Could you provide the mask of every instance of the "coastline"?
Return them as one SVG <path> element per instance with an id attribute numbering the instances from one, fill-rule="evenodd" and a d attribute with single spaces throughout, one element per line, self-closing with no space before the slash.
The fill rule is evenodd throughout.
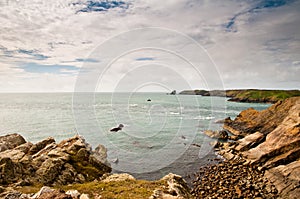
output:
<path id="1" fill-rule="evenodd" d="M 233 90 L 210 90 L 212 91 L 204 90 L 185 90 L 180 92 L 179 94 L 182 95 L 194 95 L 209 96 L 213 96 L 226 97 L 231 98 L 227 101 L 241 102 L 258 103 L 275 103 L 282 100 L 292 97 L 300 96 L 300 90 L 271 90 L 249 89 L 235 89 Z"/>
<path id="2" fill-rule="evenodd" d="M 239 138 L 237 141 L 223 142 L 216 143 L 215 147 L 219 154 L 226 159 L 225 163 L 221 163 L 223 170 L 216 172 L 223 175 L 230 174 L 230 171 L 235 171 L 235 166 L 242 167 L 248 174 L 245 181 L 239 178 L 239 183 L 244 184 L 236 189 L 234 184 L 231 185 L 235 188 L 230 191 L 231 194 L 248 193 L 242 196 L 269 198 L 300 198 L 300 186 L 299 188 L 300 179 L 299 175 L 300 169 L 300 116 L 299 112 L 300 108 L 300 97 L 293 97 L 276 103 L 267 109 L 262 111 L 257 111 L 250 108 L 241 112 L 234 120 L 226 119 L 223 127 L 225 131 Z M 248 195 L 249 190 L 254 190 L 250 196 Z M 258 175 L 262 178 L 253 179 Z M 251 175 L 254 170 L 257 174 Z M 236 174 L 240 175 L 238 170 Z M 264 187 L 262 191 L 260 187 Z M 209 173 L 208 176 L 212 177 Z"/>
<path id="3" fill-rule="evenodd" d="M 81 136 L 65 140 L 57 144 L 53 139 L 49 138 L 33 145 L 25 141 L 25 139 L 15 134 L 10 138 L 1 135 L 1 151 L 0 155 L 1 177 L 0 195 L 4 198 L 10 194 L 20 195 L 25 194 L 24 198 L 32 198 L 42 185 L 56 188 L 52 192 L 56 194 L 55 190 L 60 189 L 65 190 L 60 194 L 65 194 L 65 198 L 74 198 L 67 194 L 70 187 L 80 191 L 81 195 L 89 194 L 91 198 L 100 198 L 101 194 L 115 193 L 117 198 L 122 193 L 131 194 L 131 198 L 135 198 L 134 194 L 142 190 L 150 198 L 162 198 L 166 196 L 177 198 L 238 197 L 277 198 L 299 198 L 300 189 L 298 185 L 300 180 L 297 174 L 300 170 L 299 156 L 300 152 L 300 122 L 299 115 L 300 97 L 295 97 L 278 102 L 267 109 L 262 111 L 257 111 L 251 108 L 241 112 L 234 120 L 228 119 L 224 120 L 223 128 L 230 135 L 219 138 L 220 142 L 216 142 L 215 146 L 217 153 L 223 156 L 226 160 L 203 166 L 195 175 L 194 185 L 191 191 L 184 179 L 177 175 L 171 174 L 167 177 L 157 181 L 150 181 L 136 180 L 128 174 L 109 174 L 111 170 L 107 162 L 105 146 L 98 146 L 94 152 Z M 107 193 L 97 189 L 97 195 L 91 195 L 97 187 L 107 188 L 114 185 L 114 189 L 108 190 Z M 130 186 L 131 183 L 136 187 L 124 190 L 119 187 Z M 235 141 L 225 141 L 235 136 L 239 138 Z M 110 177 L 117 180 L 118 184 L 113 180 L 104 180 Z"/>

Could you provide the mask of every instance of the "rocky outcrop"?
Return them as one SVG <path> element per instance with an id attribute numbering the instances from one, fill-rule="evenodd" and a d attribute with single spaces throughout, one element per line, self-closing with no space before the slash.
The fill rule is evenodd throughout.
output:
<path id="1" fill-rule="evenodd" d="M 286 198 L 299 198 L 298 193 L 300 193 L 300 166 L 299 162 L 300 160 L 300 97 L 293 97 L 277 103 L 265 110 L 260 112 L 253 109 L 246 110 L 240 113 L 235 120 L 224 123 L 224 128 L 233 134 L 245 137 L 237 141 L 222 149 L 219 153 L 229 160 L 238 160 L 243 159 L 245 164 L 258 165 L 261 170 L 265 170 L 265 175 L 276 187 L 281 197 Z M 298 197 L 294 197 L 295 193 Z"/>
<path id="2" fill-rule="evenodd" d="M 229 131 L 233 134 L 243 136 L 254 133 L 258 131 L 266 135 L 273 131 L 276 127 L 277 128 L 290 113 L 289 110 L 299 102 L 300 97 L 293 97 L 295 98 L 290 98 L 284 101 L 281 101 L 273 105 L 267 109 L 262 111 L 258 111 L 251 108 L 243 111 L 233 120 L 227 120 L 224 124 L 223 128 Z M 294 114 L 298 114 L 295 111 Z"/>
<path id="3" fill-rule="evenodd" d="M 111 171 L 111 169 L 106 160 L 106 151 L 103 146 L 98 146 L 94 152 L 90 145 L 86 143 L 83 137 L 77 136 L 63 141 L 57 144 L 53 138 L 48 138 L 35 144 L 28 142 L 21 136 L 17 134 L 10 134 L 12 135 L 0 136 L 1 149 L 0 156 L 0 184 L 7 185 L 15 184 L 16 185 L 29 185 L 33 184 L 54 185 L 60 185 L 85 182 L 100 178 L 102 175 Z"/>
<path id="4" fill-rule="evenodd" d="M 195 198 L 190 194 L 190 190 L 185 181 L 181 176 L 174 174 L 170 173 L 161 179 L 161 181 L 165 181 L 167 184 L 167 186 L 161 187 L 158 188 L 154 190 L 152 196 L 149 197 L 149 199 L 188 199 Z"/>

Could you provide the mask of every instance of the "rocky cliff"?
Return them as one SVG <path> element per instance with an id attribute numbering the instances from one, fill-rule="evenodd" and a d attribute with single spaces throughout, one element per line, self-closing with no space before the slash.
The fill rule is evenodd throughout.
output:
<path id="1" fill-rule="evenodd" d="M 82 137 L 78 136 L 65 140 L 57 144 L 53 138 L 48 138 L 35 144 L 26 141 L 21 135 L 14 134 L 4 136 L 0 136 L 0 184 L 5 185 L 15 184 L 16 185 L 30 185 L 34 184 L 51 185 L 60 185 L 75 183 L 81 183 L 94 180 L 111 171 L 110 167 L 106 160 L 106 150 L 101 144 L 93 151 L 91 147 L 85 141 Z"/>
<path id="2" fill-rule="evenodd" d="M 243 164 L 258 165 L 261 170 L 265 171 L 265 177 L 269 179 L 276 187 L 279 193 L 282 198 L 300 198 L 300 97 L 293 97 L 277 103 L 265 110 L 259 112 L 253 109 L 248 109 L 242 112 L 233 120 L 226 120 L 223 128 L 231 133 L 240 137 L 239 141 L 223 144 L 220 154 L 223 155 L 226 159 L 233 160 L 246 160 Z"/>

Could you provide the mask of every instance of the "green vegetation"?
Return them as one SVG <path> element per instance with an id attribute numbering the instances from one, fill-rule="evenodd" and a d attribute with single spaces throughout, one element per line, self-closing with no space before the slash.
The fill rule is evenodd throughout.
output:
<path id="1" fill-rule="evenodd" d="M 98 182 L 92 182 L 80 184 L 67 185 L 63 186 L 53 187 L 59 189 L 66 191 L 71 190 L 77 190 L 81 193 L 88 194 L 92 199 L 96 196 L 101 196 L 101 198 L 110 199 L 126 199 L 124 198 L 138 199 L 149 198 L 153 193 L 156 188 L 166 186 L 166 182 L 162 181 L 156 181 L 134 180 L 125 180 L 127 181 Z M 38 191 L 42 186 L 29 186 L 27 187 L 22 187 L 18 190 L 24 193 L 34 193 Z"/>
<path id="2" fill-rule="evenodd" d="M 249 89 L 246 89 L 242 90 L 226 90 L 226 96 L 224 91 L 220 90 L 214 90 L 210 91 L 202 90 L 186 90 L 179 93 L 179 94 L 190 95 L 214 96 L 225 96 L 231 98 L 230 101 L 247 102 L 258 102 L 271 103 L 275 103 L 278 101 L 283 100 L 287 98 L 298 96 L 300 96 L 300 90 L 269 90 Z"/>
<path id="3" fill-rule="evenodd" d="M 281 100 L 296 96 L 300 96 L 300 91 L 298 90 L 260 90 L 253 89 L 249 90 L 237 90 L 227 91 L 226 94 L 228 97 L 232 97 L 231 101 L 251 102 L 269 102 L 274 103 Z"/>
<path id="4" fill-rule="evenodd" d="M 24 186 L 16 188 L 16 190 L 21 192 L 25 194 L 29 194 L 36 193 L 44 186 L 40 184 L 39 185 L 29 186 Z"/>
<path id="5" fill-rule="evenodd" d="M 94 182 L 82 184 L 74 184 L 76 185 L 62 187 L 63 190 L 66 190 L 75 189 L 82 193 L 86 193 L 90 195 L 91 196 L 95 195 L 95 193 L 102 196 L 102 198 L 108 198 L 106 199 L 113 198 L 120 198 L 118 199 L 127 198 L 137 199 L 140 198 L 149 198 L 153 193 L 154 189 L 165 184 L 161 181 L 153 182 L 141 180 L 127 180 L 125 181 L 109 182 L 105 183 L 101 182 Z"/>

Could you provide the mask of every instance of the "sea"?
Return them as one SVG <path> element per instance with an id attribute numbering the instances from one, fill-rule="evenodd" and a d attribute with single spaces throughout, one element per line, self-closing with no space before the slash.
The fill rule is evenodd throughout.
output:
<path id="1" fill-rule="evenodd" d="M 54 137 L 57 142 L 80 134 L 94 148 L 101 144 L 107 148 L 107 159 L 114 173 L 129 173 L 139 179 L 154 180 L 158 179 L 169 173 L 181 174 L 188 182 L 194 172 L 207 163 L 217 157 L 211 144 L 217 140 L 208 137 L 204 134 L 205 130 L 221 130 L 223 125 L 215 122 L 228 117 L 235 118 L 241 111 L 251 107 L 257 110 L 266 109 L 271 104 L 230 102 L 224 97 L 209 97 L 194 95 L 171 95 L 164 93 L 1 93 L 0 98 L 0 135 L 19 133 L 28 141 L 35 143 L 49 137 Z M 124 127 L 120 132 L 110 132 L 111 128 L 118 126 L 123 123 Z"/>

